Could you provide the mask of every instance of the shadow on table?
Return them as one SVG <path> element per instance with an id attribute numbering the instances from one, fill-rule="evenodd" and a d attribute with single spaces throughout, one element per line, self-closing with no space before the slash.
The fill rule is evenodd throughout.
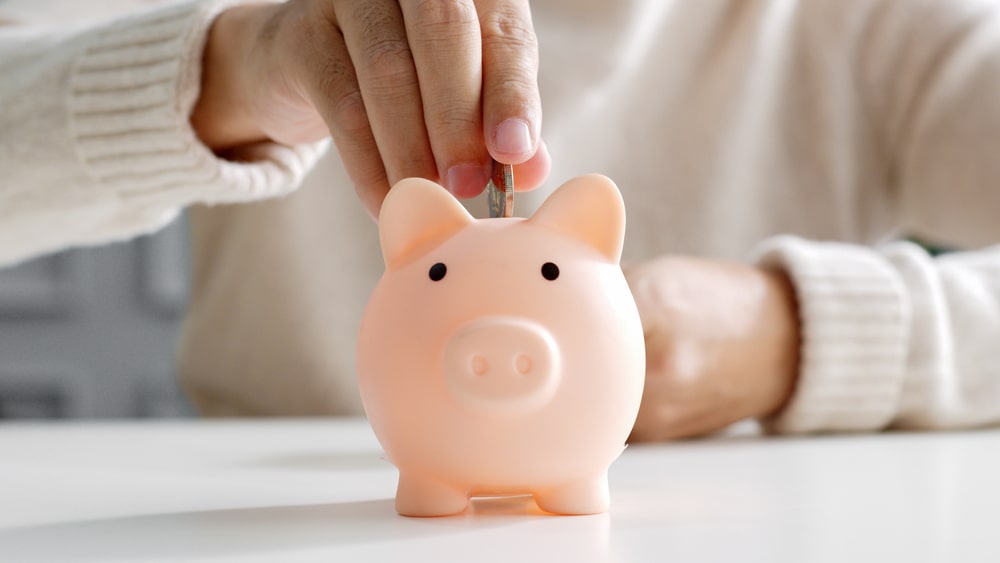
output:
<path id="1" fill-rule="evenodd" d="M 539 509 L 531 497 L 473 499 L 464 515 L 441 518 L 405 518 L 397 515 L 391 499 L 312 505 L 247 508 L 184 512 L 120 517 L 19 527 L 0 530 L 0 561 L 31 563 L 54 561 L 122 561 L 171 560 L 192 557 L 235 557 L 252 554 L 257 556 L 284 551 L 328 548 L 364 542 L 380 542 L 455 533 L 522 522 L 526 518 L 565 518 L 547 515 Z M 607 524 L 605 517 L 599 524 Z"/>
<path id="2" fill-rule="evenodd" d="M 395 512 L 392 499 L 329 504 L 248 508 L 169 513 L 28 526 L 0 530 L 0 561 L 27 563 L 47 561 L 119 561 L 170 560 L 191 557 L 216 557 L 265 554 L 291 550 L 319 549 L 354 543 L 396 540 L 468 531 L 470 523 L 465 517 L 419 519 L 400 517 Z M 529 497 L 509 499 L 476 499 L 466 514 L 476 514 L 476 528 L 495 526 L 516 522 L 525 516 L 542 515 Z"/>
<path id="3" fill-rule="evenodd" d="M 389 468 L 393 467 L 380 452 L 367 451 L 349 452 L 339 451 L 337 452 L 304 452 L 260 459 L 251 462 L 241 461 L 238 465 L 243 466 L 249 465 L 261 468 L 329 473 L 337 471 L 363 471 Z"/>

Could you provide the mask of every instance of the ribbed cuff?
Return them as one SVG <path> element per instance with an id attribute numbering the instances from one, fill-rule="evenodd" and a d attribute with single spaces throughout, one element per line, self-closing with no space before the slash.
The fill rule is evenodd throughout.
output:
<path id="1" fill-rule="evenodd" d="M 763 422 L 768 430 L 785 433 L 869 431 L 886 428 L 897 410 L 904 373 L 909 332 L 909 303 L 903 282 L 889 262 L 870 248 L 842 244 L 813 242 L 783 235 L 767 241 L 758 248 L 755 260 L 759 265 L 784 269 L 794 284 L 797 297 L 802 341 L 800 370 L 796 390 L 788 406 L 775 416 Z"/>
<path id="2" fill-rule="evenodd" d="M 220 159 L 198 140 L 189 120 L 200 91 L 201 58 L 211 23 L 219 13 L 239 0 L 219 0 L 176 5 L 124 19 L 97 31 L 71 76 L 70 105 L 72 131 L 80 160 L 99 185 L 113 191 L 121 199 L 139 199 L 144 207 L 167 208 L 198 202 L 246 201 L 284 194 L 294 189 L 327 146 L 327 142 L 289 147 L 267 142 L 245 149 L 232 161 Z"/>

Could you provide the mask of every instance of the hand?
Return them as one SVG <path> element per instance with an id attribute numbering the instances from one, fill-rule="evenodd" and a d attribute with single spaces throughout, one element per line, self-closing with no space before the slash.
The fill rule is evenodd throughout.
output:
<path id="1" fill-rule="evenodd" d="M 644 330 L 647 362 L 646 382 L 639 414 L 632 433 L 633 441 L 654 441 L 697 436 L 716 431 L 744 418 L 768 416 L 779 410 L 791 396 L 797 375 L 799 340 L 797 314 L 793 288 L 784 274 L 735 263 L 676 257 L 661 257 L 626 269 L 626 276 L 638 307 Z"/>
<path id="2" fill-rule="evenodd" d="M 537 46 L 527 0 L 292 0 L 288 3 L 245 5 L 223 11 L 211 28 L 203 59 L 202 92 L 190 120 L 203 141 L 217 151 L 267 139 L 287 144 L 319 140 L 331 134 L 362 203 L 375 218 L 390 185 L 406 177 L 422 177 L 441 182 L 458 197 L 471 197 L 481 192 L 489 177 L 490 157 L 514 165 L 518 189 L 537 188 L 549 173 L 549 158 L 540 137 L 541 111 L 537 85 Z"/>

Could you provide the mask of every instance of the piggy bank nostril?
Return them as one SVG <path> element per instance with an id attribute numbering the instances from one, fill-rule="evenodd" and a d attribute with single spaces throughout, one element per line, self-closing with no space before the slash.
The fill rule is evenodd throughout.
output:
<path id="1" fill-rule="evenodd" d="M 527 354 L 521 354 L 516 357 L 515 362 L 515 367 L 518 372 L 522 374 L 527 375 L 531 371 L 532 367 L 532 360 Z"/>
<path id="2" fill-rule="evenodd" d="M 476 375 L 480 376 L 485 375 L 488 371 L 489 367 L 486 359 L 478 355 L 474 355 L 471 360 L 471 366 L 472 372 Z"/>

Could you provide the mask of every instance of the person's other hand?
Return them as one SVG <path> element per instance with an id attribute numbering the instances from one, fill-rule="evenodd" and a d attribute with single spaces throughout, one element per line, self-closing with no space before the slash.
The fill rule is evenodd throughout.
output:
<path id="1" fill-rule="evenodd" d="M 797 375 L 799 340 L 797 314 L 793 288 L 784 274 L 741 264 L 700 259 L 665 256 L 626 269 L 626 275 L 640 313 L 645 336 L 647 371 L 641 407 L 630 439 L 638 441 L 655 441 L 698 436 L 714 432 L 744 418 L 768 416 L 779 410 L 791 396 Z"/>
<path id="2" fill-rule="evenodd" d="M 424 177 L 441 183 L 459 197 L 471 197 L 481 192 L 489 177 L 491 158 L 514 165 L 519 190 L 540 186 L 550 170 L 548 154 L 540 138 L 541 110 L 536 78 L 538 62 L 537 45 L 527 0 L 292 0 L 288 3 L 245 5 L 224 11 L 212 26 L 205 51 L 201 94 L 191 120 L 202 141 L 217 151 L 265 139 L 288 144 L 318 140 L 331 134 L 362 203 L 375 218 L 390 185 L 406 177 Z"/>

